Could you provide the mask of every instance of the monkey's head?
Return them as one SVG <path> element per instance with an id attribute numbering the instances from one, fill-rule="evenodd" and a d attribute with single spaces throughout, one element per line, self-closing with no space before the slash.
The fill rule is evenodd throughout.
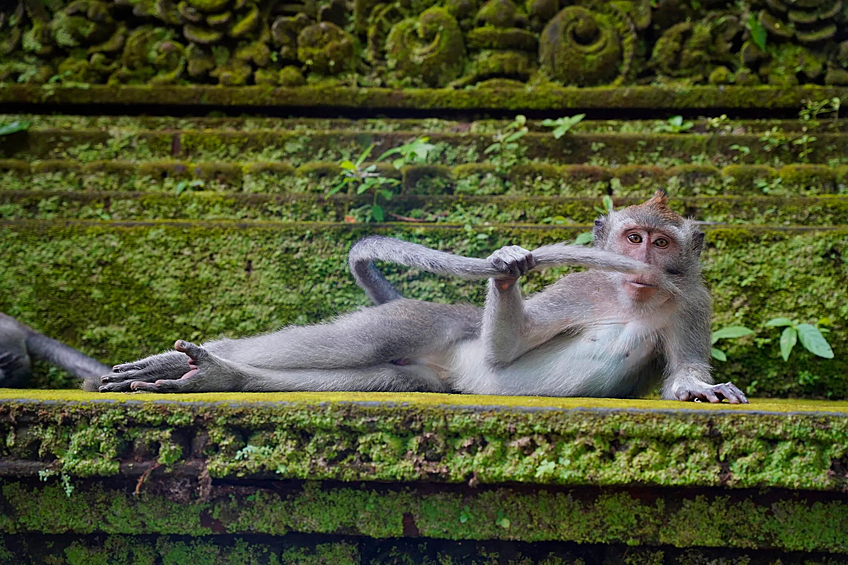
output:
<path id="1" fill-rule="evenodd" d="M 655 266 L 674 281 L 684 282 L 700 274 L 699 257 L 704 243 L 704 235 L 692 220 L 685 219 L 667 206 L 667 193 L 659 189 L 652 198 L 641 204 L 631 206 L 618 211 L 611 211 L 607 216 L 596 219 L 594 230 L 594 245 L 603 249 L 619 253 Z M 655 296 L 659 286 L 655 276 L 645 275 L 619 275 L 629 297 L 640 302 L 649 300 Z"/>

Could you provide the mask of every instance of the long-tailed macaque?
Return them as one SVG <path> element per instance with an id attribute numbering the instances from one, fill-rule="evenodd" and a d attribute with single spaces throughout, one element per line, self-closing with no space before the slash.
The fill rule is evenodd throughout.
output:
<path id="1" fill-rule="evenodd" d="M 710 373 L 710 296 L 701 279 L 699 259 L 705 235 L 693 224 L 668 208 L 664 191 L 649 200 L 595 220 L 593 248 L 552 244 L 531 252 L 516 246 L 502 248 L 484 260 L 456 256 L 390 238 L 372 237 L 357 242 L 350 250 L 350 264 L 357 282 L 377 305 L 342 316 L 332 322 L 302 327 L 288 327 L 273 333 L 240 339 L 221 339 L 199 346 L 179 339 L 171 351 L 116 366 L 101 378 L 99 391 L 199 392 L 206 391 L 431 391 L 482 394 L 619 397 L 641 396 L 661 382 L 664 399 L 748 402 L 744 394 L 731 383 L 713 385 Z M 441 304 L 405 299 L 372 264 L 380 260 L 467 279 L 489 278 L 489 289 L 484 307 Z M 576 264 L 591 267 L 588 271 L 567 275 L 540 293 L 523 299 L 516 281 L 538 266 Z"/>

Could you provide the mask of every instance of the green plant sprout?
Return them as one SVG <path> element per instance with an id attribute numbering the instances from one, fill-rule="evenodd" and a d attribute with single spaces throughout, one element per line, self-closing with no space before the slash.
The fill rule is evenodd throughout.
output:
<path id="1" fill-rule="evenodd" d="M 559 139 L 568 133 L 571 128 L 585 118 L 585 114 L 575 114 L 577 115 L 557 118 L 556 120 L 546 119 L 542 122 L 542 126 L 554 128 L 552 132 L 555 139 Z"/>
<path id="2" fill-rule="evenodd" d="M 685 121 L 681 115 L 671 116 L 666 122 L 660 122 L 655 128 L 658 133 L 683 133 L 694 127 L 694 121 Z"/>
<path id="3" fill-rule="evenodd" d="M 746 336 L 754 333 L 754 331 L 744 326 L 727 326 L 711 333 L 711 354 L 714 359 L 721 361 L 726 361 L 727 357 L 724 351 L 712 346 L 720 339 L 732 339 Z"/>
<path id="4" fill-rule="evenodd" d="M 776 317 L 766 322 L 765 327 L 784 327 L 780 339 L 780 350 L 782 358 L 788 362 L 789 357 L 796 343 L 800 341 L 803 347 L 815 355 L 823 358 L 830 359 L 834 357 L 833 351 L 823 334 L 830 331 L 826 328 L 821 328 L 784 317 Z M 828 318 L 821 318 L 816 325 L 825 325 L 829 323 Z"/>

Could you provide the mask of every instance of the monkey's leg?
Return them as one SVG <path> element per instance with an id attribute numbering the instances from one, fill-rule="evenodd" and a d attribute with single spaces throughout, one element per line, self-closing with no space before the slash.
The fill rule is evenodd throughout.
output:
<path id="1" fill-rule="evenodd" d="M 183 341 L 177 341 L 175 348 L 187 356 L 189 370 L 178 378 L 161 379 L 152 382 L 140 381 L 127 381 L 104 385 L 100 391 L 201 392 L 247 391 L 419 391 L 439 392 L 447 390 L 445 385 L 431 369 L 421 365 L 402 366 L 386 363 L 366 367 L 330 370 L 309 369 L 289 370 L 276 370 L 262 369 L 230 361 L 217 356 L 202 347 Z"/>
<path id="2" fill-rule="evenodd" d="M 405 359 L 409 359 L 444 350 L 457 341 L 475 336 L 478 330 L 480 312 L 474 306 L 438 304 L 399 298 L 383 305 L 368 308 L 345 315 L 332 322 L 308 326 L 289 327 L 270 334 L 235 340 L 224 340 L 203 344 L 209 352 L 233 362 L 264 369 L 340 369 L 363 367 Z"/>

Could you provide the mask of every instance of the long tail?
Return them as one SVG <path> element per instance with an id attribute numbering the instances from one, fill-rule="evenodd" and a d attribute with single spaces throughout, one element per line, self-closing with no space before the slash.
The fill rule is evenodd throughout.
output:
<path id="1" fill-rule="evenodd" d="M 110 367 L 57 340 L 48 337 L 34 330 L 28 326 L 11 318 L 24 331 L 26 348 L 31 357 L 43 360 L 62 368 L 81 380 L 86 390 L 96 390 L 101 376 L 110 372 Z"/>
<path id="2" fill-rule="evenodd" d="M 403 297 L 374 265 L 374 261 L 384 261 L 421 269 L 436 274 L 457 277 L 468 280 L 479 280 L 503 275 L 487 259 L 464 257 L 431 249 L 422 245 L 381 236 L 371 236 L 354 243 L 349 254 L 349 265 L 357 283 L 377 305 Z M 650 272 L 653 268 L 646 264 L 622 255 L 589 247 L 561 244 L 542 246 L 532 252 L 537 262 L 535 270 L 549 267 L 575 265 L 636 274 Z"/>

